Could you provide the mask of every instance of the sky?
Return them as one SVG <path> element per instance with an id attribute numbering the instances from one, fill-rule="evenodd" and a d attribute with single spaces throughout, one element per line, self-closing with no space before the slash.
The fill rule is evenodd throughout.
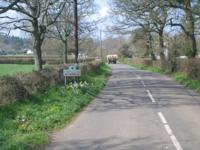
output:
<path id="1" fill-rule="evenodd" d="M 94 0 L 95 4 L 96 6 L 97 4 L 97 9 L 95 14 L 94 14 L 89 18 L 92 20 L 96 20 L 100 19 L 102 21 L 100 22 L 99 22 L 97 26 L 98 28 L 95 32 L 96 36 L 99 36 L 100 32 L 101 29 L 102 33 L 102 38 L 106 38 L 106 36 L 110 36 L 110 33 L 109 32 L 105 32 L 108 26 L 112 26 L 112 21 L 110 15 L 110 9 L 111 11 L 109 4 L 110 2 L 111 4 L 111 0 Z M 22 37 L 26 37 L 30 35 L 19 30 L 14 30 L 12 31 L 11 31 L 10 35 L 18 36 Z M 15 15 L 11 13 L 13 12 L 8 12 L 13 15 Z M 170 30 L 171 32 L 171 27 Z"/>
<path id="2" fill-rule="evenodd" d="M 97 5 L 97 9 L 96 13 L 91 17 L 94 19 L 96 19 L 97 18 L 102 20 L 101 23 L 98 24 L 98 30 L 100 30 L 96 32 L 99 32 L 101 29 L 102 31 L 106 29 L 106 27 L 109 23 L 108 19 L 109 13 L 109 8 L 108 1 L 110 0 L 95 0 L 95 4 Z M 14 30 L 10 32 L 10 35 L 22 37 L 24 37 L 28 36 L 27 34 L 19 30 Z M 102 32 L 103 37 L 105 37 L 105 33 Z M 8 13 L 14 15 L 13 12 L 10 12 Z"/>
<path id="3" fill-rule="evenodd" d="M 95 2 L 99 7 L 98 13 L 100 17 L 104 17 L 108 16 L 109 7 L 107 1 L 109 0 L 95 0 Z"/>
<path id="4" fill-rule="evenodd" d="M 109 1 L 107 0 L 95 0 L 95 5 L 97 5 L 97 9 L 96 13 L 92 16 L 92 19 L 99 19 L 101 20 L 98 24 L 99 31 L 101 28 L 101 30 L 105 30 L 105 29 L 108 24 L 109 10 L 109 6 L 107 2 Z"/>
<path id="5" fill-rule="evenodd" d="M 107 37 L 105 36 L 111 36 L 109 35 L 113 33 L 109 32 L 106 31 L 108 26 L 112 26 L 112 21 L 110 17 L 110 13 L 111 7 L 110 9 L 109 3 L 111 3 L 111 0 L 95 0 L 95 3 L 98 7 L 97 13 L 94 16 L 94 17 L 101 18 L 102 21 L 98 24 L 98 28 L 97 35 L 99 31 L 100 32 L 101 29 L 102 33 L 102 37 L 103 39 Z"/>

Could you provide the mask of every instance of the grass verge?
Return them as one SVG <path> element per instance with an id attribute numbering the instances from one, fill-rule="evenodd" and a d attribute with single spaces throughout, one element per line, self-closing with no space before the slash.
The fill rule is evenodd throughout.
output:
<path id="1" fill-rule="evenodd" d="M 131 64 L 127 61 L 126 60 L 122 60 L 121 62 L 137 68 L 139 69 L 146 70 L 157 73 L 164 74 L 171 76 L 172 78 L 173 79 L 179 83 L 186 86 L 186 87 L 190 87 L 189 88 L 194 90 L 198 92 L 200 92 L 200 81 L 192 79 L 189 78 L 185 73 L 179 72 L 171 73 L 168 71 L 166 71 L 160 68 L 156 67 L 149 67 L 142 65 L 137 65 Z"/>
<path id="2" fill-rule="evenodd" d="M 80 84 L 70 84 L 67 86 L 59 86 L 49 89 L 47 92 L 33 96 L 28 99 L 3 106 L 0 106 L 0 149 L 7 150 L 13 150 L 18 149 L 22 150 L 29 149 L 36 149 L 40 146 L 48 141 L 48 132 L 54 129 L 60 128 L 65 126 L 76 114 L 82 110 L 84 106 L 88 105 L 95 95 L 104 87 L 106 82 L 106 78 L 110 73 L 110 69 L 104 63 L 98 69 L 90 71 L 87 75 L 83 75 L 80 79 Z"/>
<path id="3" fill-rule="evenodd" d="M 195 90 L 195 91 L 200 92 L 200 81 L 191 79 L 185 74 L 180 72 L 176 72 L 176 73 L 171 74 L 172 78 L 179 83 L 185 85 L 185 86 Z"/>

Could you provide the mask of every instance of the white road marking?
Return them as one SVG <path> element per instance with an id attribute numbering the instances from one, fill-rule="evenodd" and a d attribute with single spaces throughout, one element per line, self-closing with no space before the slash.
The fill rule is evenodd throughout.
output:
<path id="1" fill-rule="evenodd" d="M 176 149 L 177 150 L 183 150 L 183 149 L 180 144 L 179 142 L 173 133 L 173 132 L 166 120 L 163 114 L 161 113 L 163 112 L 158 112 L 158 115 L 161 120 L 161 121 L 164 125 L 165 129 L 170 137 L 170 138 Z"/>
<path id="2" fill-rule="evenodd" d="M 178 141 L 175 136 L 176 135 L 171 135 L 170 137 L 173 142 L 173 143 L 175 146 L 177 150 L 183 150 L 183 149 Z"/>
<path id="3" fill-rule="evenodd" d="M 136 77 L 140 80 L 141 80 L 141 77 L 139 76 Z"/>
<path id="4" fill-rule="evenodd" d="M 163 124 L 167 124 L 167 122 L 165 118 L 161 112 L 158 112 L 158 116 L 159 116 Z"/>
<path id="5" fill-rule="evenodd" d="M 140 81 L 143 86 L 146 87 L 145 83 L 144 82 L 140 76 L 137 76 L 137 79 L 140 80 L 142 81 Z"/>
<path id="6" fill-rule="evenodd" d="M 157 103 L 156 102 L 151 93 L 149 90 L 146 90 L 148 94 L 149 97 L 153 103 Z"/>
<path id="7" fill-rule="evenodd" d="M 144 82 L 145 81 L 141 81 L 142 84 L 145 88 L 146 86 Z"/>

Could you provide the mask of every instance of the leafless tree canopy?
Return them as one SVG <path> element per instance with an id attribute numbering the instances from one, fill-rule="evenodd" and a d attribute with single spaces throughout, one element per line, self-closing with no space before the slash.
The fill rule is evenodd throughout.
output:
<path id="1" fill-rule="evenodd" d="M 56 23 L 48 30 L 48 37 L 56 38 L 59 40 L 61 40 L 64 46 L 64 54 L 63 52 L 64 59 L 64 63 L 67 63 L 68 44 L 69 39 L 73 38 L 74 28 L 73 8 L 73 3 L 69 2 L 67 2 L 65 6 L 64 10 L 58 18 Z M 79 32 L 79 37 L 81 38 L 83 34 L 93 31 L 95 28 L 96 23 L 94 22 L 89 22 L 87 18 L 94 13 L 94 8 L 93 4 L 94 0 L 81 0 L 79 1 L 78 2 L 78 20 L 79 24 L 78 28 Z"/>
<path id="2" fill-rule="evenodd" d="M 0 0 L 0 14 L 4 13 L 11 9 L 12 9 L 12 7 L 16 5 L 20 0 Z"/>
<path id="3" fill-rule="evenodd" d="M 113 0 L 112 12 L 115 17 L 114 21 L 116 25 L 112 28 L 128 31 L 132 31 L 137 28 L 141 28 L 149 34 L 153 33 L 157 33 L 159 37 L 160 53 L 161 57 L 163 55 L 164 41 L 163 35 L 165 30 L 165 26 L 172 27 L 179 27 L 185 33 L 188 38 L 189 44 L 191 48 L 188 54 L 189 57 L 195 57 L 197 53 L 196 39 L 195 34 L 198 29 L 199 25 L 200 7 L 200 2 L 197 0 L 168 0 L 170 1 L 164 0 L 148 0 L 150 1 L 142 0 Z M 177 13 L 179 15 L 174 15 Z"/>
<path id="4" fill-rule="evenodd" d="M 37 71 L 42 69 L 42 54 L 41 47 L 46 33 L 48 28 L 55 23 L 65 6 L 66 2 L 65 0 L 29 0 L 31 1 L 24 0 L 20 0 L 20 1 L 11 7 L 10 6 L 10 10 L 16 12 L 16 16 L 10 16 L 6 14 L 0 17 L 4 20 L 0 24 L 1 28 L 10 30 L 11 29 L 19 29 L 26 32 L 30 33 L 33 37 L 34 41 L 34 45 L 35 63 Z"/>

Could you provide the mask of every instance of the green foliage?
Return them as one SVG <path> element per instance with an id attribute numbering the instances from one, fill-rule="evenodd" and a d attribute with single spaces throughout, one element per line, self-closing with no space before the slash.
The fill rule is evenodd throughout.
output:
<path id="1" fill-rule="evenodd" d="M 13 75 L 20 72 L 27 73 L 33 71 L 34 67 L 34 65 L 26 65 L 10 64 L 0 64 L 0 76 L 7 75 Z"/>
<path id="2" fill-rule="evenodd" d="M 2 76 L 4 77 L 0 77 L 0 104 L 8 103 L 10 101 L 14 101 L 19 100 L 23 98 L 28 96 L 28 94 L 26 90 L 20 82 L 14 77 L 6 76 Z"/>
<path id="3" fill-rule="evenodd" d="M 122 63 L 127 64 L 134 67 L 145 70 L 147 70 L 159 73 L 164 73 L 164 70 L 160 69 L 162 68 L 156 67 L 148 67 L 142 64 L 132 64 L 131 61 L 130 63 L 128 59 L 124 58 L 119 61 Z"/>
<path id="4" fill-rule="evenodd" d="M 164 73 L 164 72 L 161 68 L 157 67 L 146 67 L 147 70 L 158 73 Z"/>
<path id="5" fill-rule="evenodd" d="M 185 85 L 186 86 L 199 92 L 200 92 L 200 82 L 197 80 L 193 80 L 189 78 L 188 77 L 187 75 L 183 73 L 178 72 L 173 74 L 172 75 L 173 79 L 174 79 L 181 84 Z"/>
<path id="6" fill-rule="evenodd" d="M 197 59 L 190 59 L 188 64 L 187 73 L 188 77 L 192 78 L 190 79 L 195 79 L 199 81 L 200 81 L 200 61 Z"/>
<path id="7" fill-rule="evenodd" d="M 0 149 L 6 150 L 9 149 L 18 149 L 22 150 L 29 149 L 37 149 L 40 145 L 45 143 L 48 139 L 48 131 L 58 128 L 63 127 L 72 120 L 72 119 L 77 113 L 81 111 L 83 107 L 89 104 L 92 99 L 102 88 L 105 84 L 106 80 L 105 76 L 109 75 L 110 70 L 105 64 L 101 64 L 100 68 L 90 71 L 87 75 L 83 75 L 80 79 L 80 83 L 70 84 L 67 86 L 59 86 L 51 88 L 47 92 L 33 96 L 25 100 L 18 102 L 13 103 L 8 105 L 0 106 Z"/>
<path id="8" fill-rule="evenodd" d="M 129 49 L 129 45 L 127 44 L 123 44 L 120 49 L 120 52 L 123 57 L 131 58 L 133 54 L 132 53 Z"/>

